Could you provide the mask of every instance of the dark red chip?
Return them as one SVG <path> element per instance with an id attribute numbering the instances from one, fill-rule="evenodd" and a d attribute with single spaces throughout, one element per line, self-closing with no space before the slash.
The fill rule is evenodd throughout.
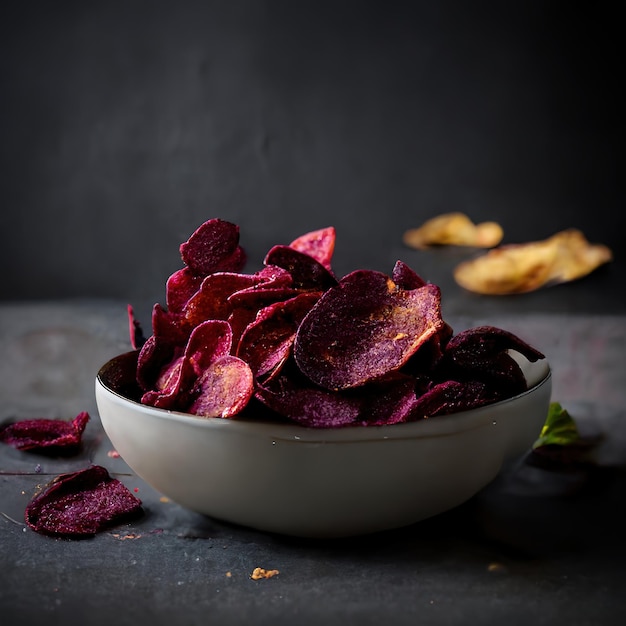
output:
<path id="1" fill-rule="evenodd" d="M 138 356 L 136 374 L 136 379 L 141 391 L 147 391 L 155 387 L 160 376 L 163 368 L 183 352 L 173 344 L 158 339 L 152 334 L 146 341 L 140 350 Z"/>
<path id="2" fill-rule="evenodd" d="M 523 392 L 527 387 L 526 379 L 517 362 L 508 354 L 508 350 L 515 350 L 532 362 L 545 357 L 543 354 L 512 333 L 492 326 L 481 326 L 462 331 L 450 339 L 446 347 L 442 358 L 437 366 L 436 376 L 440 379 L 451 379 L 461 381 L 477 380 L 487 384 L 501 396 L 511 396 Z"/>
<path id="3" fill-rule="evenodd" d="M 185 352 L 185 357 L 189 362 L 195 374 L 199 375 L 212 363 L 218 359 L 229 354 L 232 347 L 232 333 L 229 323 L 223 320 L 209 320 L 197 326 L 191 334 Z"/>
<path id="4" fill-rule="evenodd" d="M 205 276 L 218 271 L 240 271 L 246 263 L 245 254 L 239 244 L 239 226 L 224 220 L 214 218 L 203 223 L 191 236 L 187 241 L 180 245 L 180 252 L 182 260 L 194 274 Z"/>
<path id="5" fill-rule="evenodd" d="M 184 346 L 194 326 L 186 321 L 184 315 L 164 309 L 159 303 L 154 305 L 152 313 L 152 321 L 153 335 L 160 341 L 177 346 Z"/>
<path id="6" fill-rule="evenodd" d="M 232 312 L 228 319 L 233 331 L 233 344 L 237 345 L 241 336 L 247 327 L 254 321 L 261 310 L 275 303 L 285 301 L 293 298 L 300 293 L 291 287 L 287 286 L 278 286 L 274 287 L 269 284 L 242 290 L 233 294 L 229 299 L 229 303 L 232 307 Z"/>
<path id="7" fill-rule="evenodd" d="M 32 499 L 25 509 L 25 520 L 28 526 L 39 533 L 56 536 L 75 538 L 92 536 L 106 528 L 139 515 L 143 512 L 141 501 L 136 497 L 118 480 L 110 476 L 104 467 L 95 465 L 73 473 L 60 475 L 55 479 L 39 494 Z"/>
<path id="8" fill-rule="evenodd" d="M 447 381 L 435 385 L 428 391 L 417 399 L 411 410 L 411 421 L 473 409 L 493 402 L 497 399 L 484 383 L 476 381 L 465 382 Z"/>
<path id="9" fill-rule="evenodd" d="M 297 333 L 294 346 L 294 357 L 301 371 L 315 383 L 327 389 L 336 390 L 359 386 L 382 377 L 401 368 L 418 349 L 445 325 L 441 317 L 439 288 L 432 284 L 413 290 L 400 289 L 385 273 L 369 270 L 358 270 L 344 277 L 338 285 L 325 293 L 302 322 Z"/>
<path id="10" fill-rule="evenodd" d="M 360 399 L 332 392 L 315 386 L 296 372 L 293 377 L 282 373 L 267 386 L 258 384 L 255 396 L 265 406 L 279 415 L 303 426 L 314 428 L 337 428 L 356 424 L 361 410 L 361 403 Z"/>
<path id="11" fill-rule="evenodd" d="M 336 232 L 334 227 L 328 227 L 318 230 L 309 232 L 297 238 L 289 244 L 289 246 L 312 257 L 330 271 L 336 240 Z"/>
<path id="12" fill-rule="evenodd" d="M 226 355 L 215 360 L 205 368 L 197 380 L 193 393 L 194 399 L 188 410 L 189 413 L 204 417 L 215 417 L 228 418 L 237 415 L 246 407 L 254 392 L 254 377 L 248 363 L 234 356 Z"/>
<path id="13" fill-rule="evenodd" d="M 23 420 L 6 425 L 0 429 L 0 441 L 20 450 L 28 450 L 32 451 L 43 450 L 52 451 L 73 450 L 80 445 L 83 432 L 90 418 L 88 412 L 81 412 L 71 421 L 43 418 Z"/>
<path id="14" fill-rule="evenodd" d="M 257 315 L 254 321 L 247 326 L 240 339 L 236 354 L 250 365 L 255 377 L 263 378 L 269 375 L 275 375 L 283 364 L 291 354 L 293 342 L 298 328 L 302 320 L 311 309 L 320 297 L 321 293 L 309 292 L 304 292 L 288 300 L 276 303 L 262 309 Z"/>
<path id="15" fill-rule="evenodd" d="M 402 368 L 402 371 L 421 379 L 425 376 L 430 378 L 434 376 L 434 372 L 441 360 L 448 342 L 453 335 L 453 329 L 449 324 L 444 322 L 443 326 L 421 346 Z"/>
<path id="16" fill-rule="evenodd" d="M 293 287 L 293 280 L 291 274 L 283 268 L 272 265 L 266 265 L 254 274 L 258 279 L 258 285 L 267 288 L 288 288 Z"/>
<path id="17" fill-rule="evenodd" d="M 175 358 L 163 367 L 155 384 L 156 390 L 161 394 L 171 394 L 176 392 L 180 386 L 182 365 L 185 359 L 184 354 Z"/>
<path id="18" fill-rule="evenodd" d="M 142 347 L 146 340 L 141 324 L 135 317 L 134 310 L 130 303 L 127 308 L 130 342 L 133 349 L 138 349 Z"/>
<path id="19" fill-rule="evenodd" d="M 217 360 L 229 354 L 232 346 L 232 332 L 228 322 L 221 320 L 208 320 L 195 327 L 190 336 L 182 356 L 177 357 L 165 365 L 160 374 L 154 389 L 150 389 L 141 398 L 142 403 L 160 408 L 172 410 L 185 410 L 189 403 L 193 401 L 193 389 L 198 378 Z"/>
<path id="20" fill-rule="evenodd" d="M 153 333 L 145 342 L 141 348 L 138 356 L 136 378 L 140 387 L 144 392 L 153 389 L 164 368 L 175 359 L 182 355 L 193 327 L 187 323 L 182 315 L 167 311 L 158 303 L 153 306 L 152 321 Z"/>
<path id="21" fill-rule="evenodd" d="M 184 362 L 182 358 L 176 361 L 162 378 L 160 382 L 163 386 L 156 389 L 145 392 L 141 397 L 141 403 L 147 405 L 167 410 L 176 410 L 185 411 L 191 399 L 189 393 L 193 384 L 193 379 L 188 368 L 184 368 Z"/>
<path id="22" fill-rule="evenodd" d="M 487 357 L 511 349 L 520 353 L 532 362 L 542 359 L 544 355 L 517 336 L 510 332 L 496 327 L 486 325 L 468 329 L 459 333 L 451 338 L 447 346 L 447 353 L 451 355 L 458 361 L 465 361 L 469 364 L 477 357 Z"/>
<path id="23" fill-rule="evenodd" d="M 261 285 L 250 288 L 243 289 L 232 294 L 229 298 L 229 303 L 234 310 L 243 308 L 257 312 L 261 309 L 274 303 L 286 300 L 298 295 L 299 291 L 289 286 L 283 286 Z"/>
<path id="24" fill-rule="evenodd" d="M 399 374 L 387 380 L 368 384 L 358 389 L 358 395 L 361 405 L 359 425 L 370 426 L 378 426 L 402 423 L 411 419 L 416 400 L 415 379 L 411 376 Z"/>
<path id="25" fill-rule="evenodd" d="M 166 283 L 166 304 L 168 311 L 175 313 L 182 313 L 185 306 L 191 297 L 199 290 L 205 276 L 194 274 L 187 266 L 171 274 Z"/>
<path id="26" fill-rule="evenodd" d="M 296 289 L 324 291 L 337 284 L 337 280 L 329 269 L 310 255 L 289 246 L 281 245 L 275 245 L 267 254 L 264 261 L 265 265 L 275 265 L 288 271 L 293 279 L 293 284 Z"/>
<path id="27" fill-rule="evenodd" d="M 426 281 L 409 266 L 405 263 L 399 260 L 398 260 L 394 266 L 391 278 L 397 285 L 403 289 L 408 289 L 408 290 L 420 288 L 426 285 Z"/>
<path id="28" fill-rule="evenodd" d="M 253 275 L 230 272 L 216 272 L 206 277 L 203 281 L 200 288 L 188 301 L 184 308 L 185 321 L 193 327 L 207 320 L 215 319 L 226 320 L 232 311 L 232 306 L 228 299 L 232 294 L 258 284 L 259 280 Z"/>

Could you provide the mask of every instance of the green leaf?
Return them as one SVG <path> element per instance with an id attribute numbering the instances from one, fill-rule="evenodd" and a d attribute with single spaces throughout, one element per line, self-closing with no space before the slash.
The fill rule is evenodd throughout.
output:
<path id="1" fill-rule="evenodd" d="M 557 402 L 551 402 L 547 417 L 539 437 L 533 445 L 533 449 L 548 445 L 554 445 L 565 446 L 580 443 L 580 437 L 578 429 L 574 420 L 564 408 Z"/>

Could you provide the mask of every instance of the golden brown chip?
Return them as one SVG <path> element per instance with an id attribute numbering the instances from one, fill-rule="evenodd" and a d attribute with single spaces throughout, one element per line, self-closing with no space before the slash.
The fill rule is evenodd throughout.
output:
<path id="1" fill-rule="evenodd" d="M 471 221 L 467 215 L 459 212 L 452 212 L 434 217 L 424 223 L 421 227 L 408 230 L 404 233 L 403 241 L 407 246 L 418 249 L 424 249 L 438 245 L 461 246 L 469 246 L 483 248 L 492 248 L 499 244 L 503 236 L 503 230 L 497 222 L 485 222 L 477 224 Z"/>
<path id="2" fill-rule="evenodd" d="M 494 249 L 480 257 L 459 264 L 454 271 L 454 278 L 459 285 L 473 292 L 490 295 L 500 295 L 531 292 L 545 286 L 571 281 L 587 275 L 601 265 L 612 260 L 612 252 L 608 247 L 600 244 L 590 244 L 580 230 L 568 229 L 559 232 L 545 240 L 520 244 L 511 244 Z"/>

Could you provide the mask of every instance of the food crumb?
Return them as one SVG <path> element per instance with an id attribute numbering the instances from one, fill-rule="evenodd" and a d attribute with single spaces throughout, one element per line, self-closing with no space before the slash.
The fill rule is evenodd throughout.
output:
<path id="1" fill-rule="evenodd" d="M 170 499 L 169 498 L 165 496 L 161 496 L 159 499 L 160 502 L 163 503 L 169 503 L 170 501 Z"/>
<path id="2" fill-rule="evenodd" d="M 227 571 L 225 575 L 226 575 L 227 578 L 231 578 L 232 577 L 232 573 L 229 571 Z"/>
<path id="3" fill-rule="evenodd" d="M 488 571 L 494 573 L 503 573 L 506 571 L 506 567 L 501 563 L 497 562 L 493 562 L 488 565 Z"/>
<path id="4" fill-rule="evenodd" d="M 141 538 L 141 534 L 135 533 L 119 534 L 121 533 L 112 533 L 112 536 L 117 539 L 123 541 L 123 540 L 132 539 L 136 539 Z"/>
<path id="5" fill-rule="evenodd" d="M 251 577 L 253 580 L 257 580 L 270 578 L 280 573 L 277 569 L 268 570 L 260 567 L 256 567 L 252 572 Z"/>

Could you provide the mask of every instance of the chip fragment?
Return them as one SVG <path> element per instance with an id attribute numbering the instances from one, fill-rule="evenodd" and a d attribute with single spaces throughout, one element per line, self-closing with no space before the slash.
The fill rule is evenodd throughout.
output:
<path id="1" fill-rule="evenodd" d="M 417 249 L 425 249 L 435 246 L 467 246 L 481 248 L 492 248 L 499 244 L 503 237 L 503 229 L 497 222 L 489 221 L 475 224 L 466 214 L 459 212 L 451 212 L 434 217 L 428 220 L 419 227 L 405 231 L 403 241 L 407 246 Z"/>
<path id="2" fill-rule="evenodd" d="M 45 489 L 31 500 L 25 509 L 25 520 L 27 525 L 38 533 L 50 535 L 77 538 L 91 536 L 106 528 L 139 515 L 143 512 L 141 501 L 135 496 L 118 480 L 112 477 L 104 467 L 96 465 L 76 472 L 60 475 L 47 485 Z"/>
<path id="3" fill-rule="evenodd" d="M 470 291 L 486 295 L 501 295 L 532 292 L 542 287 L 576 280 L 590 273 L 602 265 L 612 260 L 612 252 L 606 245 L 589 243 L 582 232 L 576 229 L 566 229 L 544 240 L 520 244 L 511 244 L 496 248 L 479 257 L 459 264 L 454 271 L 454 278 L 459 285 Z"/>
<path id="4" fill-rule="evenodd" d="M 71 452 L 80 446 L 83 432 L 90 418 L 89 413 L 82 411 L 71 421 L 56 419 L 42 418 L 22 420 L 3 426 L 0 430 L 0 441 L 20 450 L 59 452 Z"/>

